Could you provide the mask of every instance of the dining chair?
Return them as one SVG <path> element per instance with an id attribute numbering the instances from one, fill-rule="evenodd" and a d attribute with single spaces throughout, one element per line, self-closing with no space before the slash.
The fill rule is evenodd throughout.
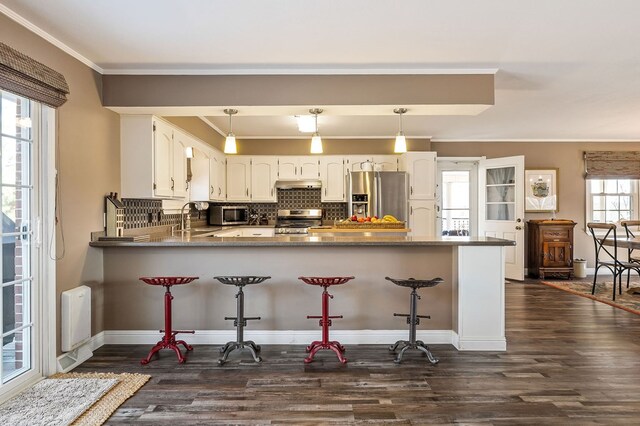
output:
<path id="1" fill-rule="evenodd" d="M 622 275 L 626 270 L 627 274 L 627 287 L 629 286 L 630 272 L 632 270 L 636 271 L 640 277 L 640 264 L 626 261 L 622 261 L 618 259 L 618 248 L 617 225 L 612 223 L 588 223 L 587 226 L 593 238 L 595 249 L 595 259 L 596 263 L 592 291 L 592 295 L 595 294 L 595 290 L 598 272 L 601 267 L 607 268 L 613 274 L 613 290 L 612 297 L 615 301 L 616 293 L 616 280 L 618 280 L 618 288 L 619 294 L 622 294 Z M 597 230 L 602 230 L 603 234 L 596 234 Z M 612 247 L 611 251 L 608 247 Z"/>
<path id="2" fill-rule="evenodd" d="M 626 221 L 621 221 L 621 225 L 624 227 L 627 239 L 631 239 L 636 238 L 632 229 L 633 228 L 640 229 L 640 220 L 624 220 Z M 634 253 L 634 249 L 630 247 L 628 249 L 628 261 L 634 263 L 640 264 L 640 253 Z M 640 233 L 638 233 L 638 237 L 640 237 Z"/>

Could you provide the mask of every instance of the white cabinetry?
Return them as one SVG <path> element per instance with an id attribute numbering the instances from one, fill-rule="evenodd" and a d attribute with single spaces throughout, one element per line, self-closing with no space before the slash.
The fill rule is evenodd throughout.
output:
<path id="1" fill-rule="evenodd" d="M 398 167 L 399 155 L 373 155 L 374 170 L 379 171 L 398 171 Z"/>
<path id="2" fill-rule="evenodd" d="M 191 188 L 191 195 L 190 199 L 194 201 L 222 201 L 226 200 L 226 179 L 225 156 L 221 152 L 214 149 L 202 146 L 204 144 L 200 144 L 194 151 L 194 156 L 191 160 L 191 169 L 192 173 Z"/>
<path id="3" fill-rule="evenodd" d="M 214 150 L 210 160 L 210 172 L 209 170 L 210 182 L 209 188 L 210 194 L 210 199 L 213 201 L 223 201 L 227 199 L 226 180 L 226 157 L 221 151 Z"/>
<path id="4" fill-rule="evenodd" d="M 184 199 L 187 194 L 186 169 L 186 157 L 185 148 L 190 142 L 190 137 L 159 118 L 149 115 L 122 115 L 121 120 L 121 194 L 123 198 L 164 199 Z"/>
<path id="5" fill-rule="evenodd" d="M 319 156 L 280 156 L 278 162 L 278 179 L 283 180 L 319 179 Z"/>
<path id="6" fill-rule="evenodd" d="M 275 188 L 275 183 L 277 179 L 278 167 L 278 158 L 274 156 L 257 156 L 251 158 L 251 182 L 250 193 L 252 201 L 271 202 L 276 202 L 277 198 Z"/>
<path id="7" fill-rule="evenodd" d="M 364 155 L 359 155 L 355 156 L 344 156 L 345 162 L 345 174 L 349 174 L 350 172 L 363 171 L 363 164 L 368 162 L 373 164 L 373 156 L 369 155 L 370 156 Z"/>
<path id="8" fill-rule="evenodd" d="M 240 156 L 228 156 L 226 162 L 227 201 L 250 201 L 251 167 L 250 157 Z"/>
<path id="9" fill-rule="evenodd" d="M 322 183 L 321 202 L 341 202 L 345 201 L 345 185 L 344 158 L 340 156 L 322 156 L 320 159 L 320 179 Z"/>
<path id="10" fill-rule="evenodd" d="M 409 179 L 410 187 L 409 198 L 413 200 L 434 200 L 436 192 L 436 152 L 408 152 L 400 156 L 400 171 L 406 171 L 409 175 Z"/>
<path id="11" fill-rule="evenodd" d="M 410 235 L 415 236 L 435 236 L 436 222 L 436 209 L 434 200 L 409 200 L 409 226 L 411 230 Z"/>

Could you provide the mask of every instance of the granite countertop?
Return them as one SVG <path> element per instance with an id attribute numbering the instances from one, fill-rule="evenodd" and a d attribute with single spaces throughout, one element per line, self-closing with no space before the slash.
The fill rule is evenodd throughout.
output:
<path id="1" fill-rule="evenodd" d="M 516 245 L 513 241 L 487 237 L 418 237 L 381 235 L 359 236 L 338 236 L 308 235 L 298 236 L 286 235 L 270 237 L 203 237 L 186 233 L 182 236 L 152 235 L 148 241 L 94 241 L 89 244 L 93 247 L 227 247 L 267 247 L 290 246 L 308 246 L 312 247 L 325 246 L 507 246 Z"/>

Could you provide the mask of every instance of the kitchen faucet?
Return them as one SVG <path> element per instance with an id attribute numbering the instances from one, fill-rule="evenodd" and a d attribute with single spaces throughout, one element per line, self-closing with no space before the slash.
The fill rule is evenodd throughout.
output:
<path id="1" fill-rule="evenodd" d="M 210 206 L 207 202 L 191 201 L 185 203 L 182 207 L 180 211 L 181 228 L 181 232 L 183 232 L 190 229 L 190 213 L 187 217 L 186 229 L 185 227 L 184 209 L 192 203 L 198 211 L 205 210 Z"/>

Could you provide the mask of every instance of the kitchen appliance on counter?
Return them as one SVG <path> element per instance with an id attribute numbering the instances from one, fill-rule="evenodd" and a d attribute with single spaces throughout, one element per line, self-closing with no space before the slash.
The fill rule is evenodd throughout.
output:
<path id="1" fill-rule="evenodd" d="M 216 225 L 220 226 L 231 225 L 244 225 L 248 224 L 249 218 L 249 210 L 247 206 L 210 206 L 208 220 L 209 225 Z"/>
<path id="2" fill-rule="evenodd" d="M 406 221 L 408 217 L 408 196 L 409 180 L 406 172 L 381 171 L 359 171 L 349 173 L 348 190 L 348 215 L 363 218 L 377 216 L 392 215 L 400 221 Z"/>
<path id="3" fill-rule="evenodd" d="M 309 228 L 321 225 L 323 212 L 322 209 L 294 209 L 290 210 L 278 210 L 277 215 L 275 229 L 275 234 L 308 234 Z"/>

